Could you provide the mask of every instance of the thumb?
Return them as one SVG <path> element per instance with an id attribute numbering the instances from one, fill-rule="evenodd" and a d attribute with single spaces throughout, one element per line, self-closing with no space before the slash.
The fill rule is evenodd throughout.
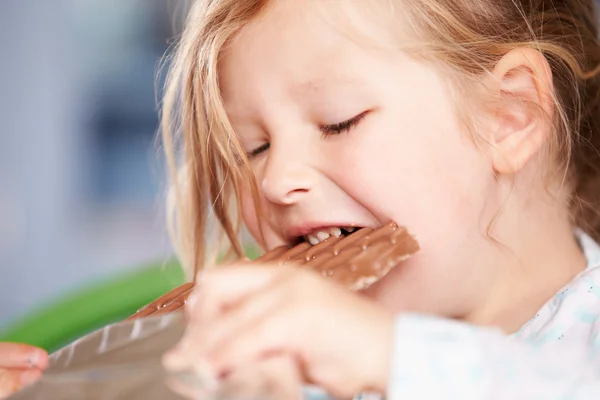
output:
<path id="1" fill-rule="evenodd" d="M 0 368 L 13 369 L 22 369 L 33 368 L 44 369 L 48 363 L 48 356 L 45 350 L 27 344 L 6 342 L 0 342 Z"/>
<path id="2" fill-rule="evenodd" d="M 197 277 L 195 289 L 188 300 L 187 309 L 190 319 L 209 320 L 219 314 L 225 309 L 233 307 L 246 298 L 270 286 L 280 275 L 281 269 L 270 265 L 252 266 L 236 264 L 231 266 L 217 268 L 200 272 Z"/>

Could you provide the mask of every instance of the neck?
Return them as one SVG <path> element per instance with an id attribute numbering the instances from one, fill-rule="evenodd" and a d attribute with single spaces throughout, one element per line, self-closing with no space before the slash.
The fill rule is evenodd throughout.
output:
<path id="1" fill-rule="evenodd" d="M 500 250 L 498 266 L 499 276 L 489 296 L 478 309 L 466 318 L 469 322 L 481 325 L 488 325 L 498 327 L 507 333 L 513 333 L 517 331 L 538 312 L 541 307 L 586 267 L 587 262 L 574 234 L 567 212 L 557 212 L 555 207 L 547 206 L 513 213 L 513 218 L 508 217 L 499 231 L 511 224 L 511 229 L 503 229 L 511 234 L 499 234 L 499 239 L 507 248 Z"/>

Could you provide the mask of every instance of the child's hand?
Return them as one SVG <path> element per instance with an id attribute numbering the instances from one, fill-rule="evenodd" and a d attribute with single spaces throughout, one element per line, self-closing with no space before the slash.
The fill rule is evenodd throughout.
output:
<path id="1" fill-rule="evenodd" d="M 165 366 L 172 370 L 192 369 L 208 364 L 219 377 L 274 356 L 293 357 L 306 383 L 316 384 L 334 395 L 344 397 L 366 390 L 386 392 L 393 333 L 393 316 L 378 305 L 322 278 L 311 272 L 295 268 L 266 266 L 258 267 L 244 265 L 218 268 L 201 274 L 195 291 L 187 306 L 190 326 L 180 344 L 165 357 Z"/>
<path id="2" fill-rule="evenodd" d="M 0 399 L 5 398 L 13 394 L 22 388 L 38 380 L 41 376 L 48 363 L 48 355 L 44 350 L 24 344 L 12 343 L 0 343 Z"/>

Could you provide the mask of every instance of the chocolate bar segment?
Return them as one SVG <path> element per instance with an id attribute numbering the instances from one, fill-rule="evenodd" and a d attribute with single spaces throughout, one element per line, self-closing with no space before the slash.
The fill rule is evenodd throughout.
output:
<path id="1" fill-rule="evenodd" d="M 359 291 L 364 290 L 387 275 L 389 271 L 420 250 L 417 242 L 404 227 L 400 227 L 392 222 L 378 229 L 364 228 L 358 230 L 347 236 L 331 237 L 313 246 L 305 242 L 299 244 L 291 248 L 284 246 L 273 249 L 250 263 L 273 263 L 281 266 L 286 265 L 295 265 L 312 270 L 327 279 L 331 279 L 353 291 Z M 193 283 L 186 283 L 139 310 L 136 314 L 132 315 L 129 319 L 159 315 L 177 311 L 184 307 L 188 297 L 193 289 Z"/>
<path id="2" fill-rule="evenodd" d="M 160 315 L 177 311 L 183 308 L 188 298 L 194 287 L 194 283 L 188 282 L 176 288 L 149 304 L 140 309 L 133 315 L 128 318 L 129 319 Z"/>

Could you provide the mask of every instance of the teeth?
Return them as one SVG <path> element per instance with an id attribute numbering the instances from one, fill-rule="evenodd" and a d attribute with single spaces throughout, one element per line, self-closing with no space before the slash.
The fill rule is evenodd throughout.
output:
<path id="1" fill-rule="evenodd" d="M 312 245 L 315 245 L 329 238 L 330 238 L 331 234 L 326 232 L 320 231 L 315 234 L 308 235 L 304 238 Z M 341 232 L 340 230 L 340 234 L 341 236 Z"/>
<path id="2" fill-rule="evenodd" d="M 319 243 L 320 241 L 318 238 L 312 235 L 308 235 L 308 239 L 310 244 L 313 245 L 315 245 Z"/>
<path id="3" fill-rule="evenodd" d="M 317 233 L 317 238 L 320 240 L 318 241 L 323 241 L 329 238 L 331 234 L 324 232 L 321 231 Z"/>
<path id="4" fill-rule="evenodd" d="M 354 232 L 358 228 L 354 227 L 347 227 L 341 228 L 337 227 L 333 227 L 328 229 L 328 231 L 321 231 L 305 236 L 305 240 L 309 242 L 311 245 L 315 245 L 331 237 L 341 237 L 343 232 L 350 233 Z"/>
<path id="5" fill-rule="evenodd" d="M 331 236 L 333 236 L 337 237 L 341 236 L 341 232 L 342 233 L 340 228 L 331 228 L 330 231 Z"/>

